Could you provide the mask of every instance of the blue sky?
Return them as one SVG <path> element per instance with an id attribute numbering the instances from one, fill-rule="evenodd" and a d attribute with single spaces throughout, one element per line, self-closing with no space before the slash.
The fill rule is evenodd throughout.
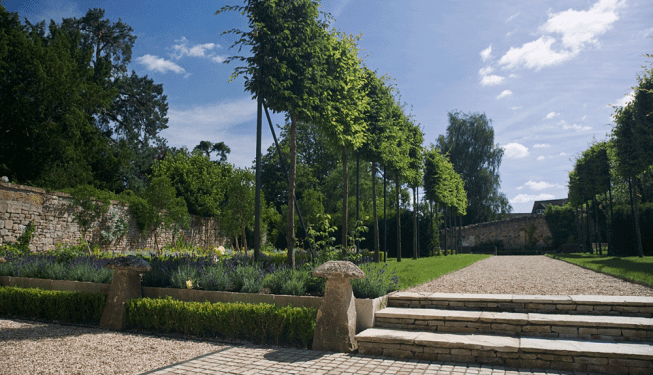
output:
<path id="1" fill-rule="evenodd" d="M 501 168 L 501 190 L 510 200 L 515 212 L 530 212 L 534 200 L 567 197 L 567 177 L 575 159 L 592 141 L 605 139 L 612 127 L 613 105 L 624 105 L 646 60 L 644 53 L 653 53 L 653 7 L 650 2 L 639 0 L 493 1 L 465 1 L 323 0 L 322 9 L 337 18 L 332 26 L 348 33 L 364 33 L 359 45 L 368 68 L 393 77 L 404 101 L 424 131 L 427 146 L 446 131 L 448 111 L 483 112 L 492 120 L 496 143 L 506 149 Z M 247 27 L 246 17 L 234 12 L 214 16 L 214 12 L 226 4 L 237 5 L 238 1 L 124 1 L 11 0 L 2 2 L 7 9 L 33 21 L 83 16 L 89 8 L 104 8 L 108 19 L 116 22 L 119 18 L 132 27 L 137 38 L 130 68 L 163 84 L 169 105 L 169 128 L 163 132 L 170 145 L 193 147 L 202 140 L 223 141 L 233 150 L 228 160 L 240 167 L 251 166 L 255 155 L 255 104 L 244 90 L 242 78 L 228 83 L 236 63 L 223 64 L 224 58 L 237 52 L 228 48 L 233 42 L 233 36 L 219 34 L 224 30 Z M 266 149 L 272 142 L 272 136 L 264 130 L 263 143 Z M 275 115 L 273 121 L 283 122 L 283 115 Z"/>

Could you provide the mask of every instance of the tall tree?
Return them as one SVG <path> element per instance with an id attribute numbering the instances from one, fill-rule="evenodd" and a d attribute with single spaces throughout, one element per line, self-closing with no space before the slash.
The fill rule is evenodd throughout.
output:
<path id="1" fill-rule="evenodd" d="M 245 79 L 245 90 L 251 93 L 257 98 L 261 97 L 272 111 L 279 112 L 287 112 L 291 120 L 289 135 L 290 141 L 290 164 L 289 173 L 287 239 L 288 253 L 288 263 L 294 267 L 294 250 L 295 242 L 293 206 L 295 199 L 297 121 L 311 121 L 316 118 L 316 114 L 321 112 L 320 107 L 329 100 L 323 84 L 329 79 L 324 72 L 327 44 L 326 22 L 319 20 L 318 2 L 308 0 L 286 0 L 282 1 L 248 0 L 244 6 L 226 6 L 217 11 L 216 14 L 226 11 L 237 11 L 248 16 L 249 31 L 234 29 L 224 32 L 236 34 L 239 39 L 231 46 L 248 47 L 252 50 L 249 57 L 239 56 L 229 57 L 226 62 L 237 60 L 245 62 L 246 66 L 237 67 L 231 77 L 243 75 Z"/>
<path id="2" fill-rule="evenodd" d="M 456 111 L 448 113 L 449 121 L 446 134 L 438 137 L 436 146 L 443 154 L 448 154 L 456 172 L 462 176 L 468 195 L 469 203 L 466 215 L 463 220 L 464 225 L 490 221 L 505 217 L 512 209 L 503 193 L 499 192 L 500 183 L 499 168 L 503 154 L 503 149 L 494 143 L 494 132 L 489 120 L 484 113 L 465 113 Z"/>
<path id="3" fill-rule="evenodd" d="M 118 162 L 101 134 L 93 124 L 93 119 L 90 115 L 96 107 L 107 106 L 114 94 L 92 80 L 94 72 L 89 65 L 91 53 L 78 47 L 82 37 L 79 32 L 64 30 L 52 21 L 46 34 L 45 22 L 33 25 L 22 26 L 16 13 L 10 13 L 0 4 L 0 101 L 3 105 L 0 121 L 0 174 L 9 176 L 14 181 L 55 189 L 87 184 L 105 188 L 106 181 L 100 182 L 103 172 L 118 170 Z"/>

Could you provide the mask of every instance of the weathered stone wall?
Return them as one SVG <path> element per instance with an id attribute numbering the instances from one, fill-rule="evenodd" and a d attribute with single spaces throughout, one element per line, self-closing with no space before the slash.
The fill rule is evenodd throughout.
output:
<path id="1" fill-rule="evenodd" d="M 542 213 L 530 215 L 485 223 L 476 224 L 463 227 L 461 232 L 462 246 L 477 246 L 482 243 L 500 240 L 504 243 L 506 249 L 521 249 L 526 245 L 528 238 L 526 230 L 534 225 L 536 228 L 533 237 L 537 242 L 537 247 L 540 248 L 552 245 L 551 234 Z"/>
<path id="2" fill-rule="evenodd" d="M 73 210 L 70 206 L 71 198 L 69 194 L 58 192 L 47 192 L 43 189 L 20 185 L 0 182 L 0 244 L 15 241 L 23 232 L 29 222 L 33 220 L 35 227 L 35 236 L 29 248 L 33 251 L 43 251 L 55 248 L 56 244 L 74 243 L 81 238 L 80 227 L 73 221 Z M 103 248 L 110 251 L 131 251 L 139 249 L 155 249 L 155 236 L 142 236 L 138 230 L 136 221 L 129 216 L 128 207 L 114 201 L 110 207 L 110 211 L 119 216 L 124 216 L 128 221 L 128 228 L 126 234 L 122 237 L 104 245 Z M 226 244 L 226 239 L 221 235 L 218 222 L 210 218 L 202 218 L 192 216 L 190 229 L 184 232 L 186 241 L 206 248 Z M 174 231 L 162 231 L 158 236 L 158 243 L 160 247 L 174 239 Z M 99 244 L 101 227 L 95 226 L 86 236 L 86 240 Z"/>

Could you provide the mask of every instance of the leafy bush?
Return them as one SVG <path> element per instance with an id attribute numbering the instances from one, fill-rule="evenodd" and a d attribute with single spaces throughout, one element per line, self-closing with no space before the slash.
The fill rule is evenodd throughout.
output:
<path id="1" fill-rule="evenodd" d="M 243 265 L 236 268 L 232 273 L 232 281 L 234 286 L 234 290 L 245 293 L 259 293 L 263 288 L 263 278 L 260 271 L 254 266 L 247 266 Z"/>
<path id="2" fill-rule="evenodd" d="M 386 267 L 389 265 L 386 263 L 380 268 L 376 270 L 368 263 L 361 266 L 361 268 L 366 275 L 366 277 L 362 279 L 357 279 L 351 280 L 353 292 L 356 298 L 377 298 L 385 295 L 392 291 L 399 289 L 399 281 L 394 271 L 390 274 L 386 274 Z"/>
<path id="3" fill-rule="evenodd" d="M 189 287 L 192 288 L 197 285 L 199 274 L 198 269 L 187 263 L 182 265 L 178 268 L 172 274 L 171 281 L 171 285 L 176 288 L 184 289 Z"/>
<path id="4" fill-rule="evenodd" d="M 33 278 L 63 280 L 97 282 L 95 283 L 110 283 L 113 275 L 113 270 L 103 268 L 109 260 L 92 257 L 82 256 L 66 262 L 60 262 L 56 255 L 42 254 L 36 254 L 28 256 L 7 256 L 7 262 L 0 269 L 0 275 L 5 276 L 27 277 Z"/>
<path id="5" fill-rule="evenodd" d="M 99 324 L 106 302 L 107 295 L 82 292 L 39 290 L 31 288 L 27 289 L 10 287 L 0 287 L 0 315 L 26 318 L 54 320 L 74 323 Z"/>
<path id="6" fill-rule="evenodd" d="M 255 343 L 279 345 L 307 348 L 311 348 L 317 312 L 312 308 L 280 307 L 275 305 L 263 304 L 182 302 L 170 299 L 155 299 L 144 298 L 127 301 L 125 306 L 127 327 L 156 332 L 189 334 L 233 340 L 242 339 Z"/>
<path id="7" fill-rule="evenodd" d="M 200 276 L 198 280 L 198 284 L 201 289 L 215 291 L 229 291 L 232 287 L 232 283 L 226 267 L 222 264 L 216 264 L 218 265 L 206 267 L 204 271 Z"/>
<path id="8" fill-rule="evenodd" d="M 15 243 L 7 243 L 0 246 L 0 256 L 15 255 L 28 255 L 30 252 L 29 246 L 34 236 L 35 228 L 33 221 L 30 221 L 25 228 L 24 231 Z"/>

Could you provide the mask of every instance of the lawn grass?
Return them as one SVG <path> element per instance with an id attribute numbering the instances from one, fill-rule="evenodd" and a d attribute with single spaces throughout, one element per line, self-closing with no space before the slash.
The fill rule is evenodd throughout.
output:
<path id="1" fill-rule="evenodd" d="M 415 260 L 411 258 L 404 258 L 401 262 L 397 262 L 395 258 L 388 259 L 387 273 L 394 271 L 399 280 L 400 288 L 402 290 L 428 282 L 441 276 L 466 267 L 476 262 L 492 256 L 487 254 L 457 254 L 459 255 L 438 256 L 422 258 Z M 384 262 L 377 264 L 370 264 L 371 267 L 384 267 Z"/>
<path id="2" fill-rule="evenodd" d="M 550 254 L 549 256 L 556 259 L 561 259 L 577 265 L 603 273 L 616 276 L 624 279 L 644 284 L 653 287 L 653 257 L 622 257 L 604 256 L 589 254 Z"/>

